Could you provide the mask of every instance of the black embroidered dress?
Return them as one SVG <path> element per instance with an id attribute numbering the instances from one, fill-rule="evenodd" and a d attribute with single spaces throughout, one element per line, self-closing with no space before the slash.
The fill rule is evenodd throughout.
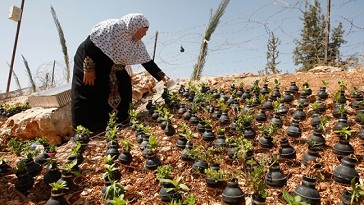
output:
<path id="1" fill-rule="evenodd" d="M 122 122 L 128 118 L 128 112 L 130 104 L 132 101 L 132 87 L 130 77 L 122 64 L 114 64 L 112 60 L 99 49 L 88 37 L 79 47 L 74 58 L 74 65 L 71 94 L 71 99 L 72 125 L 74 129 L 79 125 L 83 126 L 94 132 L 99 132 L 105 130 L 111 112 L 117 113 L 118 122 Z M 141 65 L 155 78 L 160 81 L 165 75 L 157 65 L 152 60 Z M 83 82 L 84 69 L 94 69 L 96 78 L 93 86 L 87 85 Z"/>

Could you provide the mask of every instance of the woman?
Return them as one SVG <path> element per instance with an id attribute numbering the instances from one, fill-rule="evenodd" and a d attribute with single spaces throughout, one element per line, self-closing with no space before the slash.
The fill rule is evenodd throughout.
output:
<path id="1" fill-rule="evenodd" d="M 93 132 L 99 132 L 105 130 L 109 117 L 109 113 L 116 113 L 117 118 L 117 122 L 127 122 L 129 107 L 132 101 L 132 86 L 130 77 L 124 67 L 128 65 L 140 64 L 158 81 L 162 80 L 166 82 L 170 79 L 151 59 L 144 44 L 141 40 L 146 34 L 149 26 L 149 22 L 144 15 L 137 13 L 133 13 L 122 17 L 121 19 L 109 19 L 98 24 L 92 29 L 91 33 L 84 42 L 80 45 L 74 58 L 74 67 L 71 92 L 71 99 L 72 125 L 74 129 L 80 124 Z"/>

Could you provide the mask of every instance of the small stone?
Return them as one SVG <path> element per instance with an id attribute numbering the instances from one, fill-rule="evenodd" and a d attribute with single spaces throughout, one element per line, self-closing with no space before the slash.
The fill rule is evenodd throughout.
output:
<path id="1" fill-rule="evenodd" d="M 83 196 L 89 195 L 91 191 L 90 189 L 86 189 L 82 191 L 81 194 Z"/>

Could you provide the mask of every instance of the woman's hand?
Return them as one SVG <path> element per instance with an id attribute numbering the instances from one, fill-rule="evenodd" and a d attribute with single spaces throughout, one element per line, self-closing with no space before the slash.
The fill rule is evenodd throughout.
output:
<path id="1" fill-rule="evenodd" d="M 162 79 L 164 82 L 168 82 L 170 79 L 166 74 Z"/>
<path id="2" fill-rule="evenodd" d="M 96 80 L 95 71 L 93 70 L 91 71 L 84 71 L 84 73 L 83 82 L 87 85 L 93 86 L 94 84 L 95 78 Z"/>

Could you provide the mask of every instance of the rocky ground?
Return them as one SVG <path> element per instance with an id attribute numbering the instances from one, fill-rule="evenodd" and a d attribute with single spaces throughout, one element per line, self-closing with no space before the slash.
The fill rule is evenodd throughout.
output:
<path id="1" fill-rule="evenodd" d="M 158 135 L 158 139 L 160 143 L 158 154 L 163 164 L 171 164 L 174 169 L 174 175 L 183 177 L 182 181 L 191 189 L 185 194 L 194 194 L 198 200 L 197 204 L 221 204 L 221 197 L 222 189 L 213 189 L 206 186 L 205 177 L 191 171 L 192 162 L 185 162 L 180 159 L 181 150 L 175 146 L 178 135 L 171 137 L 166 137 L 158 126 L 150 117 L 146 111 L 145 106 L 146 99 L 153 97 L 149 96 L 140 102 L 136 108 L 144 122 L 152 126 Z M 106 142 L 102 135 L 92 138 L 84 153 L 84 161 L 80 166 L 82 175 L 74 180 L 76 186 L 70 190 L 65 197 L 70 204 L 104 204 L 101 192 L 103 185 L 102 175 L 104 171 L 104 162 Z M 150 171 L 144 167 L 145 161 L 141 155 L 139 145 L 136 141 L 134 132 L 129 128 L 122 128 L 118 134 L 119 138 L 127 138 L 136 145 L 132 148 L 133 162 L 128 166 L 116 163 L 122 174 L 120 182 L 126 190 L 126 197 L 131 204 L 162 204 L 158 196 L 159 186 L 155 176 L 155 171 Z M 288 89 L 290 82 L 296 82 L 300 88 L 306 80 L 315 95 L 318 91 L 324 79 L 329 82 L 327 87 L 330 97 L 325 103 L 328 108 L 325 114 L 329 120 L 329 127 L 333 127 L 336 121 L 332 116 L 333 100 L 333 95 L 339 88 L 338 81 L 341 80 L 347 83 L 347 96 L 350 101 L 350 93 L 354 87 L 364 88 L 364 70 L 350 70 L 350 71 L 284 74 L 267 76 L 270 81 L 270 86 L 273 86 L 273 79 L 278 79 L 281 84 L 281 91 Z M 332 147 L 337 141 L 336 134 L 332 133 L 326 136 L 327 145 L 321 153 L 324 167 L 318 171 L 323 177 L 317 181 L 316 187 L 321 197 L 321 204 L 337 204 L 341 199 L 341 194 L 345 186 L 336 182 L 332 178 L 333 169 L 340 164 L 336 156 L 332 151 Z M 50 195 L 50 187 L 44 184 L 43 180 L 44 168 L 42 173 L 35 178 L 35 184 L 27 196 L 16 191 L 14 186 L 17 177 L 13 174 L 0 177 L 0 204 L 45 204 Z M 310 172 L 309 168 L 301 164 L 302 157 L 307 152 L 307 145 L 303 139 L 290 141 L 297 152 L 297 160 L 280 162 L 281 170 L 287 175 L 288 183 L 284 188 L 268 188 L 269 196 L 265 204 L 284 204 L 282 197 L 282 189 L 293 191 L 301 182 L 303 174 Z M 223 76 L 215 78 L 204 78 L 200 81 L 206 82 L 212 87 L 227 90 L 232 83 L 238 84 L 240 82 L 249 85 L 256 80 L 263 79 L 263 77 L 250 74 Z M 364 176 L 364 141 L 354 136 L 350 142 L 355 150 L 355 155 L 358 160 L 356 167 L 362 180 Z M 13 167 L 20 158 L 7 150 L 6 145 L 2 143 L 0 155 Z M 58 147 L 56 157 L 61 165 L 71 149 L 71 142 L 66 142 Z M 260 149 L 256 139 L 254 143 L 256 157 L 278 153 L 279 145 L 270 150 Z M 312 133 L 310 126 L 310 116 L 301 124 L 302 132 L 302 138 L 308 138 Z M 227 160 L 220 166 L 225 169 L 240 169 L 241 165 L 241 164 Z M 246 194 L 247 202 L 251 196 L 251 188 L 245 185 L 244 179 L 240 179 L 240 186 Z M 353 110 L 349 118 L 350 126 L 354 129 L 359 130 L 360 126 L 354 122 Z M 177 127 L 184 120 L 176 118 L 171 122 Z M 289 124 L 291 119 L 287 117 L 284 121 L 283 131 Z M 14 103 L 20 99 L 10 99 L 0 103 Z M 7 118 L 0 117 L 0 126 Z M 282 136 L 275 136 L 275 141 L 279 141 Z"/>

